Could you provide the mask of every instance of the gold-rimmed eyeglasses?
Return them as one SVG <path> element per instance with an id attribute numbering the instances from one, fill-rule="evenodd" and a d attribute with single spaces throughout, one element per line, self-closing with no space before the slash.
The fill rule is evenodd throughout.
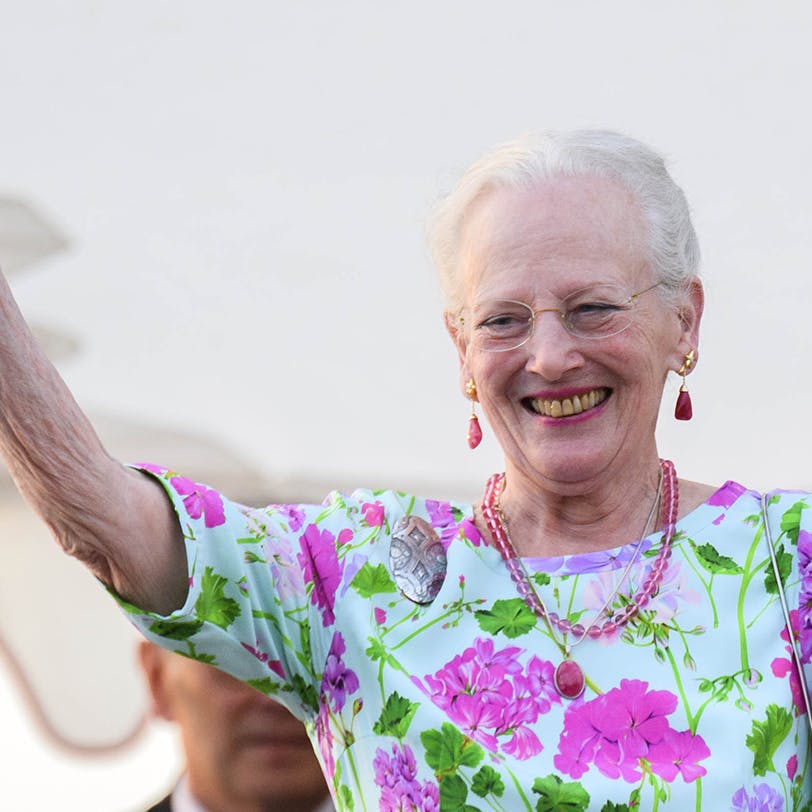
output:
<path id="1" fill-rule="evenodd" d="M 530 339 L 534 331 L 536 317 L 545 312 L 557 313 L 564 327 L 571 335 L 585 339 L 601 339 L 619 334 L 631 325 L 633 308 L 638 298 L 662 284 L 658 282 L 642 290 L 631 294 L 624 288 L 608 283 L 577 290 L 562 299 L 560 307 L 534 309 L 526 303 L 513 300 L 490 300 L 475 305 L 469 313 L 472 326 L 471 342 L 476 348 L 489 352 L 502 352 L 518 348 Z M 466 324 L 465 317 L 462 312 L 459 317 L 460 324 Z"/>

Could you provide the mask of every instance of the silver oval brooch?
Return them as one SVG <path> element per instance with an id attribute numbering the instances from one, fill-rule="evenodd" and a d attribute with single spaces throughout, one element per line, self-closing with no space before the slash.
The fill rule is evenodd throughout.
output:
<path id="1" fill-rule="evenodd" d="M 417 516 L 407 515 L 400 519 L 394 526 L 390 550 L 390 569 L 395 582 L 401 593 L 410 600 L 419 604 L 430 604 L 436 597 L 443 585 L 447 570 L 447 554 L 439 536 L 429 522 Z"/>

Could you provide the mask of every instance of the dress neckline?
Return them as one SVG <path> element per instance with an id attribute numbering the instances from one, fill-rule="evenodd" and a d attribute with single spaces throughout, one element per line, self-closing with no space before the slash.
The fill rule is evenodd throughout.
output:
<path id="1" fill-rule="evenodd" d="M 630 539 L 626 544 L 607 549 L 549 557 L 521 557 L 524 566 L 533 572 L 543 572 L 559 576 L 578 575 L 614 570 L 626 566 L 636 547 L 638 539 Z M 673 543 L 673 547 L 679 547 L 682 538 L 700 533 L 708 525 L 721 523 L 729 512 L 737 512 L 742 508 L 746 496 L 758 501 L 760 494 L 733 480 L 727 480 L 703 502 L 679 520 L 676 525 L 677 530 Z M 504 570 L 504 563 L 499 552 L 483 535 L 482 544 L 496 555 L 488 565 L 495 570 Z M 657 530 L 645 537 L 641 550 L 643 555 L 659 545 L 661 532 Z M 753 507 L 749 503 L 744 509 L 751 513 Z M 474 512 L 471 505 L 470 516 Z"/>

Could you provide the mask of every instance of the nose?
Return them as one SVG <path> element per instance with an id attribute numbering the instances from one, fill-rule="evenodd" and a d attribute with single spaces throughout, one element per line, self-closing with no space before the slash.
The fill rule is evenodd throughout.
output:
<path id="1" fill-rule="evenodd" d="M 534 311 L 533 330 L 525 345 L 527 356 L 526 368 L 549 381 L 557 381 L 568 372 L 581 366 L 584 360 L 580 350 L 579 340 L 566 329 L 560 311 L 554 308 L 546 308 Z"/>

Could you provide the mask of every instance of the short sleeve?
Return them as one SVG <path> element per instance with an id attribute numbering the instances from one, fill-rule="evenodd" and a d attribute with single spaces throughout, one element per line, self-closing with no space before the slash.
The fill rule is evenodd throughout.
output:
<path id="1" fill-rule="evenodd" d="M 366 527 L 363 510 L 349 511 L 340 495 L 333 495 L 322 505 L 273 505 L 263 508 L 250 508 L 230 501 L 214 489 L 160 466 L 141 464 L 133 466 L 156 478 L 164 488 L 178 517 L 186 550 L 189 590 L 184 606 L 166 617 L 145 611 L 117 599 L 144 636 L 164 647 L 216 666 L 282 701 L 301 720 L 316 714 L 318 703 L 318 684 L 329 649 L 329 637 L 320 633 L 328 624 L 338 582 L 337 548 Z"/>

